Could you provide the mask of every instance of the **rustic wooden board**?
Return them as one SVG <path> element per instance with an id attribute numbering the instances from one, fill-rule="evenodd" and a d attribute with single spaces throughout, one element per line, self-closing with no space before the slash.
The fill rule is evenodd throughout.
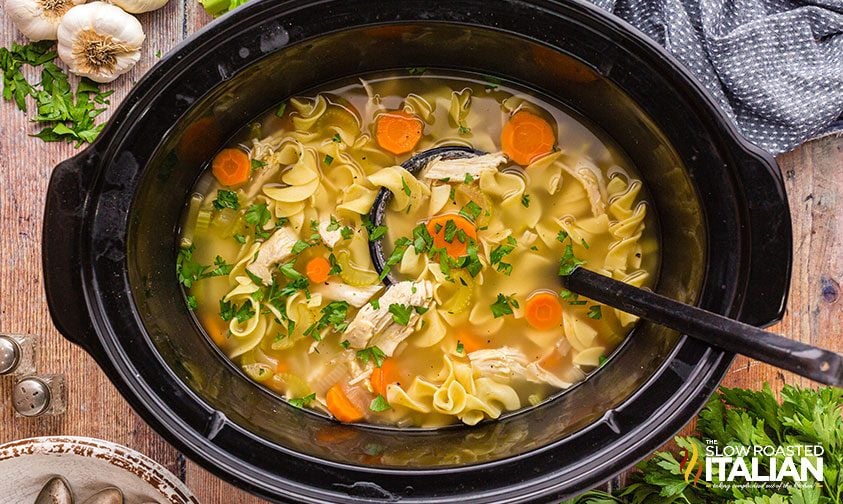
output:
<path id="1" fill-rule="evenodd" d="M 13 417 L 10 400 L 11 380 L 0 380 L 0 443 L 25 437 L 51 435 L 82 435 L 106 439 L 135 448 L 159 461 L 186 481 L 203 503 L 257 503 L 262 501 L 221 481 L 188 460 L 150 430 L 121 397 L 89 356 L 63 339 L 51 324 L 43 294 L 40 249 L 44 194 L 53 166 L 77 151 L 68 144 L 45 144 L 26 135 L 33 132 L 27 116 L 6 102 L 0 105 L 0 253 L 4 259 L 0 268 L 0 331 L 40 335 L 38 364 L 41 372 L 64 373 L 68 381 L 68 413 L 56 418 L 28 420 Z M 779 158 L 786 182 L 793 214 L 795 262 L 788 314 L 775 330 L 794 338 L 843 352 L 843 303 L 838 302 L 839 283 L 843 277 L 843 247 L 840 242 L 843 225 L 843 138 L 827 138 L 809 143 Z M 157 61 L 156 52 L 165 52 L 211 20 L 194 0 L 171 1 L 164 9 L 140 16 L 148 38 L 139 66 L 107 88 L 115 90 L 111 108 L 122 100 L 133 84 Z M 765 365 L 738 358 L 725 383 L 729 386 L 760 387 L 766 380 L 776 388 L 783 383 L 811 384 Z M 0 16 L 0 45 L 24 41 L 5 16 Z"/>

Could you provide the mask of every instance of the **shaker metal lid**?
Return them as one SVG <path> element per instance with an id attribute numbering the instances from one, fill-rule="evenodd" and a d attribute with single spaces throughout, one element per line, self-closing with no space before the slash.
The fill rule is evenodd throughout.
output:
<path id="1" fill-rule="evenodd" d="M 8 336 L 0 335 L 0 375 L 6 374 L 10 373 L 16 369 L 20 360 L 21 350 L 17 342 Z"/>
<path id="2" fill-rule="evenodd" d="M 51 401 L 51 393 L 47 383 L 36 377 L 28 377 L 20 381 L 15 385 L 13 393 L 13 404 L 16 411 L 24 416 L 32 417 L 40 415 L 48 409 Z"/>

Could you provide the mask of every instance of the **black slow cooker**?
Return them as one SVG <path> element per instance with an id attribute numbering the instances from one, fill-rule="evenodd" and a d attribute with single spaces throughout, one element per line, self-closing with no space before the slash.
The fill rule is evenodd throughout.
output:
<path id="1" fill-rule="evenodd" d="M 254 384 L 208 341 L 187 310 L 175 273 L 178 225 L 184 204 L 207 159 L 236 130 L 281 100 L 328 82 L 376 71 L 423 67 L 474 72 L 506 79 L 562 102 L 596 123 L 624 149 L 643 175 L 658 212 L 663 253 L 658 292 L 755 325 L 775 323 L 783 312 L 791 269 L 791 228 L 782 180 L 772 157 L 742 140 L 706 92 L 672 57 L 625 23 L 580 1 L 464 0 L 342 0 L 300 1 L 254 0 L 191 37 L 154 67 L 126 98 L 95 143 L 54 170 L 47 197 L 43 250 L 46 291 L 52 318 L 62 334 L 88 351 L 138 413 L 169 442 L 218 476 L 266 498 L 287 502 L 542 502 L 573 495 L 599 484 L 653 451 L 687 423 L 709 398 L 732 361 L 732 355 L 643 321 L 610 360 L 585 382 L 534 408 L 480 426 L 404 431 L 391 428 L 347 425 L 289 406 L 273 393 Z"/>

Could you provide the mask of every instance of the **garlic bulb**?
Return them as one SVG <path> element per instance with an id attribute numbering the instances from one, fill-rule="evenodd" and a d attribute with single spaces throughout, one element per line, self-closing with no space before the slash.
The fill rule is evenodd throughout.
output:
<path id="1" fill-rule="evenodd" d="M 112 3 L 120 7 L 127 12 L 135 14 L 152 11 L 163 7 L 169 0 L 112 0 Z"/>
<path id="2" fill-rule="evenodd" d="M 57 30 L 63 15 L 75 5 L 83 4 L 86 0 L 6 0 L 4 7 L 5 14 L 10 18 L 18 29 L 24 36 L 33 41 L 46 40 L 55 40 L 57 36 Z"/>
<path id="3" fill-rule="evenodd" d="M 140 48 L 145 38 L 140 22 L 133 16 L 114 5 L 100 1 L 79 5 L 69 10 L 62 19 L 58 29 L 58 55 L 71 72 L 101 83 L 109 82 L 132 68 L 140 58 Z"/>

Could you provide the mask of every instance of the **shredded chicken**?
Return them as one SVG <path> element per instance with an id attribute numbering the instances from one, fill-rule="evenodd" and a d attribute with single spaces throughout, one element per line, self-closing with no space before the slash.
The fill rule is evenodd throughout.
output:
<path id="1" fill-rule="evenodd" d="M 507 159 L 500 153 L 486 154 L 474 157 L 451 159 L 444 159 L 440 156 L 433 159 L 429 162 L 422 174 L 423 178 L 439 180 L 443 179 L 457 180 L 465 180 L 466 174 L 478 179 L 482 172 L 497 170 L 498 166 L 507 162 Z"/>
<path id="2" fill-rule="evenodd" d="M 501 348 L 477 350 L 468 354 L 472 367 L 482 374 L 503 379 L 507 381 L 520 377 L 534 383 L 546 383 L 559 388 L 568 388 L 571 384 L 562 380 L 542 367 L 536 362 L 529 362 L 526 356 L 519 350 L 509 347 L 499 347 Z"/>
<path id="3" fill-rule="evenodd" d="M 361 307 L 343 335 L 349 342 L 352 348 L 365 348 L 369 346 L 378 346 L 387 356 L 392 356 L 397 346 L 413 333 L 416 324 L 420 317 L 416 309 L 411 309 L 408 322 L 405 326 L 394 321 L 393 314 L 389 311 L 390 305 L 397 304 L 406 307 L 418 307 L 429 308 L 432 304 L 433 285 L 428 281 L 415 282 L 409 281 L 403 281 L 389 287 L 378 301 L 378 309 L 369 304 Z"/>
<path id="4" fill-rule="evenodd" d="M 292 249 L 298 239 L 294 231 L 287 227 L 283 227 L 276 230 L 259 248 L 255 258 L 247 267 L 250 272 L 260 278 L 266 284 L 272 284 L 272 274 L 271 267 L 288 258 L 292 255 Z"/>
<path id="5" fill-rule="evenodd" d="M 329 282 L 331 281 L 315 285 L 309 290 L 313 293 L 317 293 L 321 294 L 326 298 L 335 301 L 344 301 L 355 307 L 359 308 L 366 304 L 373 296 L 383 288 L 382 284 L 362 287 L 352 286 L 339 282 Z"/>
<path id="6" fill-rule="evenodd" d="M 339 228 L 334 230 L 328 230 L 331 224 L 330 220 L 322 220 L 318 226 L 318 231 L 320 236 L 325 244 L 329 247 L 334 247 L 342 238 L 341 232 Z"/>

